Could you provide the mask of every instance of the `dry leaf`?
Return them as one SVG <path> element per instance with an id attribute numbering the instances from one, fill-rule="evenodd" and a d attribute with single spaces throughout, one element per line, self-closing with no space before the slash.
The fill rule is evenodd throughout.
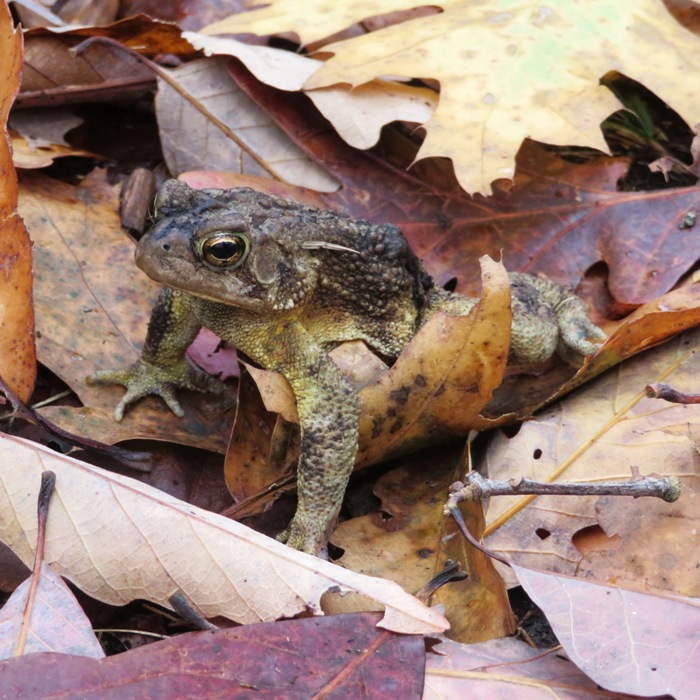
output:
<path id="1" fill-rule="evenodd" d="M 394 583 L 362 576 L 283 545 L 242 525 L 183 502 L 139 482 L 88 465 L 18 438 L 0 436 L 2 458 L 0 485 L 0 538 L 26 562 L 33 560 L 37 521 L 35 503 L 41 472 L 50 469 L 56 473 L 56 488 L 48 518 L 45 561 L 91 596 L 117 606 L 139 597 L 169 607 L 168 598 L 179 589 L 203 617 L 225 616 L 242 624 L 293 616 L 302 611 L 320 612 L 320 597 L 327 590 L 360 592 L 386 605 L 385 616 L 379 624 L 386 629 L 414 633 L 436 633 L 449 625 L 437 611 L 429 609 Z"/>
<path id="2" fill-rule="evenodd" d="M 51 652 L 77 655 L 93 658 L 102 658 L 104 653 L 94 634 L 89 620 L 65 582 L 44 562 L 41 567 L 40 577 L 33 608 L 24 654 L 34 654 L 40 652 Z M 0 611 L 0 659 L 13 657 L 22 621 L 23 613 L 26 605 L 31 579 L 27 579 L 15 591 Z"/>
<path id="3" fill-rule="evenodd" d="M 143 401 L 129 411 L 121 423 L 114 422 L 113 411 L 125 389 L 115 386 L 90 386 L 84 378 L 96 370 L 124 367 L 136 360 L 146 335 L 146 327 L 159 287 L 139 271 L 133 263 L 133 243 L 120 227 L 115 189 L 106 182 L 105 174 L 96 171 L 75 187 L 38 175 L 26 174 L 23 178 L 20 210 L 34 239 L 34 291 L 40 360 L 69 385 L 82 401 L 84 408 L 45 408 L 44 414 L 65 429 L 99 440 L 112 442 L 138 437 L 168 438 L 190 445 L 224 452 L 233 417 L 224 412 L 210 410 L 212 405 L 219 406 L 217 400 L 197 393 L 182 397 L 189 406 L 185 419 L 176 418 L 156 396 Z"/>
<path id="4" fill-rule="evenodd" d="M 31 571 L 6 545 L 0 543 L 0 590 L 4 593 L 11 593 L 30 575 Z"/>
<path id="5" fill-rule="evenodd" d="M 377 615 L 363 614 L 286 621 L 207 632 L 192 632 L 100 660 L 57 654 L 0 662 L 4 688 L 11 687 L 13 700 L 57 700 L 61 698 L 194 698 L 206 700 L 257 698 L 295 700 L 324 697 L 329 699 L 399 697 L 403 700 L 420 700 L 426 649 L 422 638 L 393 634 L 376 628 Z"/>
<path id="6" fill-rule="evenodd" d="M 62 26 L 63 22 L 59 16 L 51 12 L 46 5 L 38 0 L 12 0 L 23 27 L 30 28 L 38 26 Z"/>
<path id="7" fill-rule="evenodd" d="M 533 648 L 517 638 L 504 638 L 478 644 L 459 644 L 445 639 L 427 656 L 425 687 L 423 700 L 445 700 L 449 698 L 487 698 L 491 700 L 541 700 L 545 698 L 556 698 L 560 700 L 588 700 L 599 695 L 610 698 L 609 694 L 597 693 L 595 684 L 559 653 L 545 652 Z"/>
<path id="8" fill-rule="evenodd" d="M 10 133 L 12 140 L 12 151 L 15 167 L 26 169 L 48 167 L 56 158 L 68 156 L 84 156 L 98 158 L 96 155 L 84 150 L 72 148 L 65 140 L 65 133 L 82 124 L 83 120 L 66 109 L 58 108 L 54 110 L 44 109 L 25 109 L 13 112 L 10 118 Z"/>
<path id="9" fill-rule="evenodd" d="M 515 623 L 503 581 L 495 569 L 491 559 L 471 546 L 459 535 L 453 520 L 445 516 L 443 510 L 449 485 L 461 477 L 460 449 L 443 449 L 417 455 L 409 465 L 394 468 L 378 480 L 372 490 L 382 503 L 377 512 L 347 520 L 339 524 L 331 536 L 331 543 L 345 551 L 338 563 L 354 571 L 393 580 L 412 592 L 417 592 L 442 571 L 447 560 L 460 564 L 460 570 L 469 573 L 466 580 L 449 582 L 434 593 L 432 603 L 444 606 L 445 615 L 450 621 L 449 638 L 469 644 L 515 633 Z M 473 535 L 479 539 L 484 525 L 482 503 L 464 504 L 462 511 Z M 353 503 L 352 489 L 346 500 Z"/>
<path id="10" fill-rule="evenodd" d="M 525 136 L 559 145 L 576 144 L 606 149 L 598 124 L 620 105 L 597 81 L 609 70 L 617 70 L 643 83 L 674 108 L 692 125 L 697 115 L 694 92 L 686 90 L 681 78 L 693 67 L 700 70 L 697 39 L 674 21 L 660 0 L 650 0 L 617 7 L 613 13 L 607 0 L 593 0 L 583 6 L 572 0 L 533 9 L 532 5 L 503 0 L 486 5 L 460 0 L 443 0 L 443 13 L 411 20 L 323 47 L 334 56 L 305 83 L 306 91 L 343 83 L 356 87 L 383 75 L 436 80 L 440 85 L 440 102 L 433 118 L 426 124 L 427 136 L 419 157 L 451 157 L 462 186 L 468 191 L 486 191 L 494 179 L 513 176 L 513 157 Z M 365 18 L 414 6 L 401 0 L 328 4 L 317 0 L 275 0 L 262 9 L 229 18 L 205 28 L 202 33 L 249 32 L 265 35 L 291 31 L 299 35 L 303 44 L 314 42 Z"/>
<path id="11" fill-rule="evenodd" d="M 410 86 L 385 80 L 373 80 L 368 83 L 354 87 L 334 86 L 312 90 L 307 93 L 322 115 L 331 122 L 339 134 L 350 146 L 360 149 L 368 149 L 376 145 L 386 124 L 397 121 L 413 124 L 422 124 L 428 121 L 436 110 L 439 97 L 434 91 L 423 87 Z"/>
<path id="12" fill-rule="evenodd" d="M 644 385 L 662 381 L 681 391 L 696 393 L 700 359 L 696 351 L 700 329 L 686 332 L 660 347 L 628 361 L 590 383 L 521 427 L 516 436 L 495 435 L 485 458 L 490 478 L 501 479 L 524 476 L 539 480 L 586 482 L 630 479 L 632 466 L 644 474 L 658 473 L 680 478 L 683 492 L 676 503 L 667 503 L 655 498 L 583 497 L 491 498 L 487 513 L 487 547 L 504 553 L 519 564 L 555 572 L 618 581 L 643 581 L 647 586 L 688 596 L 700 596 L 700 581 L 695 563 L 687 552 L 700 527 L 696 504 L 700 482 L 698 454 L 700 406 L 678 405 L 644 397 Z M 587 544 L 585 554 L 577 547 L 577 538 L 588 528 L 601 529 L 605 536 Z"/>
<path id="13" fill-rule="evenodd" d="M 507 275 L 502 264 L 485 257 L 481 259 L 483 284 L 480 300 L 468 316 L 451 316 L 442 312 L 435 313 L 404 350 L 394 365 L 375 382 L 360 391 L 363 404 L 357 464 L 371 464 L 389 456 L 416 449 L 420 446 L 449 437 L 464 436 L 472 429 L 485 429 L 496 424 L 481 417 L 481 411 L 490 400 L 493 389 L 500 384 L 506 364 L 510 339 L 510 289 Z"/>
<path id="14" fill-rule="evenodd" d="M 599 685 L 609 690 L 645 697 L 671 695 L 677 700 L 692 700 L 697 697 L 697 670 L 700 663 L 700 601 L 653 595 L 578 579 L 515 566 L 514 571 L 529 596 L 545 613 L 558 639 L 574 663 Z"/>
<path id="15" fill-rule="evenodd" d="M 298 426 L 291 425 L 281 414 L 273 413 L 267 408 L 250 371 L 243 371 L 239 381 L 237 409 L 225 462 L 224 470 L 227 487 L 237 503 L 263 490 L 283 477 L 290 475 L 297 461 L 300 447 Z M 289 400 L 290 404 L 294 405 L 293 393 Z M 281 375 L 273 375 L 285 381 Z M 271 373 L 256 370 L 266 375 Z"/>
<path id="16" fill-rule="evenodd" d="M 10 115 L 9 126 L 32 147 L 56 145 L 68 146 L 65 137 L 66 133 L 82 124 L 84 120 L 75 114 L 70 108 L 58 108 L 54 109 L 26 109 L 15 111 Z"/>
<path id="17" fill-rule="evenodd" d="M 588 358 L 584 365 L 573 378 L 561 387 L 558 392 L 548 399 L 552 401 L 566 395 L 576 388 L 585 384 L 595 376 L 646 349 L 662 343 L 680 332 L 700 324 L 700 284 L 691 284 L 679 288 L 643 305 L 617 323 L 608 323 L 604 325 L 610 334 L 605 344 L 595 355 Z"/>
<path id="18" fill-rule="evenodd" d="M 38 27 L 27 32 L 27 38 L 54 36 L 59 36 L 72 46 L 76 46 L 89 37 L 107 37 L 113 39 L 127 47 L 146 55 L 171 54 L 176 55 L 184 59 L 193 57 L 196 53 L 188 42 L 181 38 L 181 31 L 175 23 L 154 20 L 144 15 L 140 15 L 121 20 L 107 26 L 101 27 L 48 28 Z"/>
<path id="19" fill-rule="evenodd" d="M 681 331 L 700 325 L 700 284 L 693 284 L 672 291 L 642 306 L 618 322 L 604 321 L 600 325 L 610 334 L 604 345 L 593 355 L 588 357 L 582 367 L 573 375 L 570 368 L 561 365 L 544 375 L 516 375 L 508 377 L 494 392 L 494 399 L 485 409 L 485 416 L 500 417 L 506 412 L 517 411 L 518 419 L 526 419 L 544 406 L 550 405 L 614 366 L 644 350 L 664 342 Z"/>
<path id="20" fill-rule="evenodd" d="M 153 87 L 155 79 L 152 71 L 128 53 L 97 42 L 87 47 L 78 55 L 72 50 L 77 42 L 68 35 L 50 35 L 28 36 L 25 40 L 25 54 L 21 89 L 16 103 L 23 108 L 36 107 L 53 108 L 59 105 L 134 99 L 141 97 Z"/>
<path id="21" fill-rule="evenodd" d="M 300 90 L 308 78 L 323 65 L 323 62 L 306 56 L 270 47 L 248 44 L 233 39 L 202 35 L 194 32 L 183 32 L 182 38 L 188 41 L 195 48 L 204 52 L 206 56 L 231 56 L 239 59 L 257 77 L 267 84 L 281 90 L 293 91 Z"/>
<path id="22" fill-rule="evenodd" d="M 12 147 L 13 161 L 16 168 L 23 169 L 33 169 L 49 167 L 57 158 L 70 156 L 77 157 L 100 157 L 88 151 L 73 148 L 59 144 L 50 144 L 39 146 L 34 146 L 28 141 L 21 137 L 11 134 L 12 138 Z"/>
<path id="23" fill-rule="evenodd" d="M 74 24 L 86 26 L 97 25 L 103 25 L 114 21 L 120 9 L 120 0 L 102 0 L 98 3 L 95 3 L 90 0 L 69 0 L 61 4 L 58 13 L 62 20 L 68 24 Z"/>
<path id="24" fill-rule="evenodd" d="M 27 231 L 22 220 L 17 213 L 18 189 L 6 126 L 10 107 L 18 90 L 22 60 L 22 37 L 20 31 L 13 29 L 12 19 L 7 6 L 4 2 L 0 7 L 0 75 L 4 76 L 0 89 L 0 170 L 3 182 L 0 192 L 0 262 L 3 272 L 0 278 L 0 374 L 5 382 L 24 400 L 28 400 L 32 392 L 36 375 L 36 361 L 34 343 L 34 315 L 32 307 L 31 244 Z"/>
<path id="25" fill-rule="evenodd" d="M 164 153 L 170 172 L 176 175 L 186 170 L 226 170 L 260 176 L 264 175 L 321 191 L 332 192 L 338 188 L 338 183 L 324 170 L 301 151 L 247 95 L 238 88 L 228 72 L 225 60 L 200 59 L 168 73 L 174 84 L 169 84 L 160 77 L 156 105 L 159 128 Z"/>
<path id="26" fill-rule="evenodd" d="M 608 317 L 616 317 L 669 291 L 700 256 L 700 240 L 693 229 L 684 229 L 681 224 L 687 213 L 700 209 L 700 187 L 692 187 L 642 192 L 617 192 L 617 182 L 628 171 L 629 159 L 601 156 L 580 164 L 564 159 L 528 139 L 518 153 L 514 187 L 500 189 L 492 196 L 459 201 L 447 199 L 444 209 L 446 219 L 443 231 L 421 236 L 421 229 L 408 222 L 404 227 L 410 241 L 438 283 L 443 284 L 456 275 L 460 291 L 472 287 L 476 272 L 476 260 L 485 251 L 495 256 L 501 250 L 508 270 L 546 275 L 562 284 L 577 287 L 593 266 L 603 261 L 607 267 L 608 294 L 616 305 L 612 314 L 603 304 L 598 313 Z"/>
<path id="27" fill-rule="evenodd" d="M 358 86 L 336 85 L 308 92 L 309 97 L 324 116 L 331 121 L 338 132 L 348 144 L 356 148 L 366 149 L 376 144 L 380 137 L 383 126 L 392 121 L 401 121 L 421 124 L 428 121 L 437 107 L 438 98 L 436 92 L 427 88 L 410 86 L 386 80 L 377 79 Z M 270 47 L 246 44 L 232 39 L 207 36 L 185 31 L 182 36 L 196 48 L 204 50 L 207 55 L 226 55 L 236 57 L 260 80 L 278 89 L 290 91 L 302 89 L 306 80 L 324 65 L 320 60 Z"/>

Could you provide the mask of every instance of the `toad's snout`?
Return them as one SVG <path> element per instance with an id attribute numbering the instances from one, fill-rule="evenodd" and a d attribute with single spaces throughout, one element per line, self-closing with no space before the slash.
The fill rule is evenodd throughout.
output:
<path id="1" fill-rule="evenodd" d="M 181 276 L 187 271 L 181 268 L 191 267 L 191 260 L 192 254 L 188 247 L 188 237 L 169 225 L 161 228 L 157 225 L 139 241 L 135 251 L 135 264 L 152 279 L 168 284 L 172 284 L 171 275 Z"/>

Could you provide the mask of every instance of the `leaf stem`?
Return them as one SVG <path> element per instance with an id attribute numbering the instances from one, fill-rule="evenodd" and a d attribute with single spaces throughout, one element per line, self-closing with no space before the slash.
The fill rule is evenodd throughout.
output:
<path id="1" fill-rule="evenodd" d="M 636 468 L 632 468 L 632 477 L 627 482 L 577 483 L 561 483 L 541 482 L 521 477 L 511 479 L 507 481 L 496 481 L 484 478 L 477 471 L 471 471 L 467 476 L 467 483 L 455 482 L 450 488 L 451 493 L 445 508 L 446 515 L 458 503 L 464 501 L 474 501 L 495 496 L 534 495 L 548 495 L 601 496 L 606 495 L 640 497 L 658 497 L 667 502 L 674 502 L 679 498 L 681 491 L 680 481 L 675 477 L 663 477 L 656 474 L 641 477 Z"/>
<path id="2" fill-rule="evenodd" d="M 23 654 L 25 648 L 40 579 L 41 571 L 44 560 L 44 554 L 46 531 L 46 525 L 49 503 L 54 490 L 57 475 L 51 471 L 44 471 L 41 475 L 41 484 L 38 499 L 38 518 L 37 543 L 34 563 L 29 590 L 15 649 L 14 656 L 19 656 Z"/>

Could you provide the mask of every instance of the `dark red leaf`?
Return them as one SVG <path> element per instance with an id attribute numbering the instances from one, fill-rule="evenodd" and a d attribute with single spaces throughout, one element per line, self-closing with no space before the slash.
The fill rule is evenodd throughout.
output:
<path id="1" fill-rule="evenodd" d="M 401 635 L 377 629 L 379 614 L 363 613 L 271 623 L 264 623 L 213 632 L 192 632 L 102 660 L 59 654 L 38 654 L 0 662 L 3 696 L 28 700 L 84 697 L 121 700 L 128 697 L 141 699 L 212 698 L 307 700 L 321 693 L 325 699 L 370 698 L 376 700 L 421 699 L 424 678 L 425 652 L 423 637 Z"/>
<path id="2" fill-rule="evenodd" d="M 602 155 L 583 163 L 566 160 L 531 141 L 525 141 L 517 157 L 515 183 L 512 189 L 496 181 L 494 196 L 469 195 L 460 188 L 449 169 L 433 159 L 410 166 L 416 151 L 404 146 L 402 161 L 349 148 L 319 116 L 315 117 L 306 97 L 275 90 L 258 82 L 240 65 L 233 63 L 230 70 L 241 87 L 280 125 L 301 148 L 324 165 L 344 186 L 338 193 L 321 195 L 328 207 L 375 221 L 399 224 L 439 285 L 457 276 L 460 291 L 471 294 L 479 290 L 478 260 L 484 253 L 497 258 L 502 250 L 507 269 L 543 273 L 559 282 L 576 286 L 585 272 L 599 261 L 608 264 L 611 295 L 624 307 L 635 307 L 668 291 L 700 256 L 700 238 L 694 228 L 682 225 L 687 213 L 700 210 L 700 186 L 648 192 L 616 192 L 616 181 L 626 172 L 628 160 Z"/>

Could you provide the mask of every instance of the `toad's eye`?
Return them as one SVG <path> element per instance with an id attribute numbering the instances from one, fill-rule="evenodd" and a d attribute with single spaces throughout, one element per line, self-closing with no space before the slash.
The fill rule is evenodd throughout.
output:
<path id="1" fill-rule="evenodd" d="M 248 254 L 250 246 L 249 241 L 246 237 L 240 234 L 223 231 L 218 231 L 209 235 L 200 242 L 201 250 L 201 256 L 205 262 L 214 267 L 234 269 L 242 265 Z"/>

